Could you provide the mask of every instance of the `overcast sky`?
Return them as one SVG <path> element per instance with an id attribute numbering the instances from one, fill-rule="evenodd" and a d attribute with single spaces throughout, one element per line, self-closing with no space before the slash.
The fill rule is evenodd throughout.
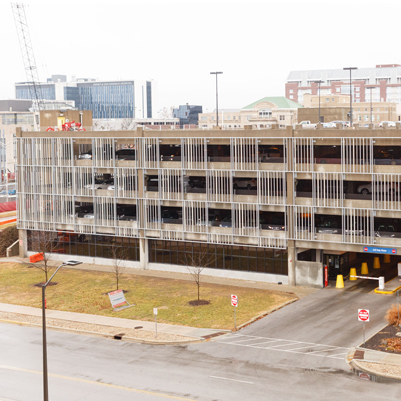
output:
<path id="1" fill-rule="evenodd" d="M 157 110 L 186 103 L 201 105 L 208 111 L 215 109 L 215 76 L 210 75 L 210 71 L 223 71 L 219 78 L 219 108 L 241 108 L 265 96 L 284 96 L 285 81 L 290 71 L 296 70 L 341 68 L 346 66 L 373 67 L 377 64 L 401 63 L 400 36 L 401 0 L 343 0 L 297 1 L 281 0 L 129 0 L 123 1 L 83 0 L 53 1 L 25 0 L 26 12 L 41 82 L 52 74 L 103 79 L 153 79 L 157 85 Z M 26 80 L 10 1 L 2 0 L 0 4 L 1 64 L 0 85 L 0 99 L 15 98 L 14 83 Z"/>

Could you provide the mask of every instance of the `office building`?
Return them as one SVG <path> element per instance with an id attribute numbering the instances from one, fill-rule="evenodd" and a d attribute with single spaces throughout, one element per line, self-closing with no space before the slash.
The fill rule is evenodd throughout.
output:
<path id="1" fill-rule="evenodd" d="M 353 70 L 351 76 L 352 80 L 351 91 L 353 98 L 353 102 L 370 102 L 371 98 L 373 102 L 388 102 L 401 103 L 401 65 L 395 64 L 382 64 L 372 68 L 360 68 Z M 291 71 L 288 76 L 285 85 L 285 96 L 289 99 L 304 105 L 304 94 L 318 95 L 319 84 L 315 82 L 321 80 L 320 91 L 322 96 L 340 94 L 350 95 L 350 71 L 342 69 L 311 70 Z"/>
<path id="2" fill-rule="evenodd" d="M 251 125 L 256 128 L 270 128 L 273 124 L 278 124 L 280 128 L 297 123 L 298 109 L 302 106 L 284 97 L 265 97 L 240 109 L 219 109 L 218 115 L 219 119 L 219 126 L 223 129 L 244 129 L 245 126 Z M 217 115 L 216 110 L 210 113 L 203 113 L 199 114 L 199 128 L 206 129 L 212 129 L 216 127 L 217 123 Z"/>
<path id="3" fill-rule="evenodd" d="M 202 111 L 202 106 L 198 106 L 186 104 L 187 105 L 181 105 L 177 108 L 173 110 L 173 118 L 179 118 L 180 128 L 189 128 L 191 125 L 191 128 L 196 128 L 198 124 L 198 116 Z"/>
<path id="4" fill-rule="evenodd" d="M 319 123 L 319 110 L 320 116 L 322 122 L 341 121 L 349 121 L 350 105 L 350 99 L 349 95 L 316 95 L 304 94 L 304 108 L 298 109 L 298 122 L 307 120 L 315 123 Z M 393 122 L 400 121 L 400 114 L 398 104 L 391 102 L 375 102 L 359 102 L 352 105 L 353 122 L 364 126 L 371 123 L 377 125 L 385 121 L 391 121 Z"/>
<path id="5" fill-rule="evenodd" d="M 64 101 L 74 102 L 75 108 L 81 110 L 91 110 L 93 114 L 93 119 L 152 118 L 153 114 L 154 94 L 154 86 L 153 81 L 139 80 L 130 80 L 100 81 L 88 78 L 81 78 L 68 82 L 65 75 L 54 75 L 44 83 L 39 84 L 43 100 Z M 15 83 L 16 99 L 30 99 L 30 83 Z"/>

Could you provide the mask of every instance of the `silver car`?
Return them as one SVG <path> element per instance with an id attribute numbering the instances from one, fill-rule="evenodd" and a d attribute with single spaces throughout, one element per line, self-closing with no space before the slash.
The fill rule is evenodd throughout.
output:
<path id="1" fill-rule="evenodd" d="M 398 184 L 394 183 L 385 183 L 380 185 L 376 185 L 376 193 L 395 193 L 398 188 Z M 370 182 L 361 185 L 357 187 L 357 193 L 364 194 L 362 195 L 367 195 L 372 193 L 372 183 Z"/>

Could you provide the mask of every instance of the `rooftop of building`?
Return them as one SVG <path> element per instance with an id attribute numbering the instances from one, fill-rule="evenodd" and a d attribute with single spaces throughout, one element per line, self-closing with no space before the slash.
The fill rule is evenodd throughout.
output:
<path id="1" fill-rule="evenodd" d="M 284 109 L 296 109 L 304 107 L 298 103 L 291 100 L 285 97 L 265 97 L 244 107 L 242 108 L 245 110 L 250 109 L 254 109 L 256 105 L 263 102 L 267 102 L 275 104 L 277 108 Z"/>
<path id="2" fill-rule="evenodd" d="M 335 80 L 344 81 L 349 80 L 350 75 L 349 70 L 344 70 L 342 67 L 337 69 L 327 69 L 305 70 L 291 71 L 288 76 L 286 82 L 297 81 L 305 79 L 308 81 L 317 80 Z M 401 76 L 401 66 L 397 64 L 387 64 L 385 65 L 378 65 L 374 67 L 360 68 L 352 70 L 352 79 L 368 79 L 372 76 L 379 78 L 390 78 L 394 73 L 398 76 Z"/>

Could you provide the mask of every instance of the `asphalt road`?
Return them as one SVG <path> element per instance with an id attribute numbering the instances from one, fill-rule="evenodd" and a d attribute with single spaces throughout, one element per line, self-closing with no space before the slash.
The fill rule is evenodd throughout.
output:
<path id="1" fill-rule="evenodd" d="M 385 325 L 383 314 L 394 299 L 385 296 L 324 290 L 320 291 L 268 316 L 252 325 L 235 333 L 217 338 L 211 342 L 182 346 L 152 346 L 48 330 L 49 391 L 50 400 L 67 401 L 162 400 L 273 400 L 338 400 L 346 397 L 353 400 L 399 400 L 400 383 L 378 383 L 362 381 L 349 371 L 343 357 L 347 347 L 360 343 L 362 339 L 361 323 L 357 321 L 357 308 L 370 308 L 372 318 L 366 327 L 368 335 Z M 41 330 L 37 328 L 23 327 L 10 324 L 0 324 L 0 400 L 33 401 L 42 400 L 42 363 Z"/>

